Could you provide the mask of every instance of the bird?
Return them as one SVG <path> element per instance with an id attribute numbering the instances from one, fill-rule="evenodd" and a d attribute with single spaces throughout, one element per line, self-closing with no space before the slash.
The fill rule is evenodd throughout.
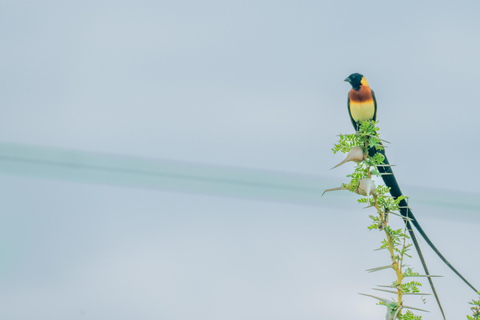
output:
<path id="1" fill-rule="evenodd" d="M 352 87 L 348 94 L 348 111 L 353 126 L 357 132 L 362 121 L 376 120 L 377 114 L 377 103 L 375 95 L 372 89 L 370 88 L 366 79 L 362 74 L 354 73 L 343 80 L 350 83 Z M 431 275 L 430 274 L 418 242 L 412 227 L 413 225 L 431 248 L 447 266 L 471 288 L 476 292 L 478 292 L 448 261 L 440 252 L 426 234 L 413 214 L 411 209 L 404 198 L 399 204 L 400 212 L 404 219 L 407 229 L 421 261 L 423 267 L 427 276 Z M 392 169 L 386 156 L 384 147 L 380 151 L 375 148 L 369 148 L 368 152 L 370 157 L 377 153 L 381 153 L 384 157 L 384 165 L 377 168 L 381 175 L 386 186 L 390 188 L 390 195 L 396 199 L 403 195 Z M 427 277 L 443 316 L 445 317 L 431 277 Z"/>
<path id="2" fill-rule="evenodd" d="M 365 77 L 358 73 L 353 73 L 343 81 L 349 82 L 352 87 L 348 94 L 348 110 L 351 122 L 357 132 L 362 121 L 372 120 L 376 121 L 377 108 L 377 104 L 374 92 L 369 86 Z"/>

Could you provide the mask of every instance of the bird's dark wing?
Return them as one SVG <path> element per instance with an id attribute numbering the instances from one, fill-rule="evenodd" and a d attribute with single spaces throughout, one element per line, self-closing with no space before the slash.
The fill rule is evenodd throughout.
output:
<path id="1" fill-rule="evenodd" d="M 376 121 L 377 111 L 377 103 L 375 95 L 373 90 L 371 90 L 371 93 L 373 98 L 375 110 L 374 109 L 373 121 Z"/>

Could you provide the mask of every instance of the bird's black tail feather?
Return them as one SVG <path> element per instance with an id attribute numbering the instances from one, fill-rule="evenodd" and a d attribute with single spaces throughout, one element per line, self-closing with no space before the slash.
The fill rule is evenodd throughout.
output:
<path id="1" fill-rule="evenodd" d="M 448 261 L 439 251 L 428 237 L 416 219 L 406 201 L 407 200 L 401 200 L 399 206 L 400 204 L 400 212 L 402 216 L 410 218 L 412 223 L 427 243 L 432 249 L 449 268 L 467 284 L 470 288 L 476 292 L 479 291 L 465 279 Z M 382 175 L 382 178 L 386 186 L 390 188 L 390 192 L 393 197 L 397 198 L 402 195 L 402 193 L 397 182 L 384 151 L 385 150 L 376 151 L 379 152 L 385 157 L 384 163 L 386 166 L 378 167 L 378 171 L 383 174 L 387 173 L 387 175 Z M 407 223 L 407 228 L 410 223 L 406 219 Z M 411 227 L 408 229 L 411 230 Z"/>
<path id="2" fill-rule="evenodd" d="M 427 243 L 446 265 L 458 276 L 472 289 L 476 292 L 478 292 L 449 262 L 439 251 L 428 237 L 414 216 L 406 200 L 401 200 L 399 204 L 400 208 L 400 212 L 402 216 L 409 218 L 410 219 L 405 219 L 406 226 L 420 259 L 426 274 L 426 275 L 430 275 L 424 258 L 417 240 L 412 228 L 412 223 Z M 390 193 L 394 198 L 398 198 L 402 193 L 394 175 L 391 167 L 385 154 L 385 150 L 376 150 L 370 147 L 369 152 L 370 156 L 373 156 L 375 152 L 381 153 L 385 158 L 384 162 L 385 166 L 379 166 L 378 171 L 382 174 L 382 178 L 386 186 L 390 188 Z M 427 277 L 443 316 L 445 317 L 431 277 Z"/>

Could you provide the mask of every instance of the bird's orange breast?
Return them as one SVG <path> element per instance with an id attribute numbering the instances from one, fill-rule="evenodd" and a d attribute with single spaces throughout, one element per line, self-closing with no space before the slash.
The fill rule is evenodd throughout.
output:
<path id="1" fill-rule="evenodd" d="M 373 103 L 373 98 L 372 93 L 370 88 L 366 86 L 361 86 L 359 90 L 358 91 L 353 89 L 351 89 L 349 93 L 349 97 L 351 102 L 363 103 L 365 102 L 372 101 Z"/>
<path id="2" fill-rule="evenodd" d="M 350 114 L 352 118 L 355 122 L 360 122 L 374 119 L 375 111 L 375 103 L 373 98 L 372 93 L 370 88 L 366 86 L 362 86 L 358 91 L 353 89 L 350 90 L 349 95 L 350 102 L 349 103 L 349 108 Z"/>

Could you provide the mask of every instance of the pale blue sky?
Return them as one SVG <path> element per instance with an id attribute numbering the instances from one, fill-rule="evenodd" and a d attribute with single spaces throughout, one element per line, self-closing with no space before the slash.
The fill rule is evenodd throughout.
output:
<path id="1" fill-rule="evenodd" d="M 430 197 L 461 199 L 461 193 L 472 199 L 479 196 L 478 140 L 480 52 L 479 1 L 424 1 L 420 3 L 384 1 L 0 1 L 0 140 L 6 142 L 214 165 L 306 174 L 340 184 L 352 166 L 328 170 L 342 159 L 330 151 L 339 133 L 353 132 L 346 108 L 347 83 L 342 80 L 352 72 L 364 73 L 377 96 L 382 137 L 392 143 L 387 152 L 403 190 L 411 197 L 412 207 L 421 224 L 444 254 L 475 286 L 480 286 L 478 253 L 467 249 L 478 242 L 479 217 L 475 209 L 456 210 L 425 205 L 411 193 L 422 189 Z M 0 295 L 0 314 L 7 319 L 347 319 L 382 319 L 384 310 L 357 292 L 374 293 L 370 288 L 389 280 L 388 273 L 372 276 L 363 270 L 387 263 L 387 258 L 373 251 L 381 236 L 367 231 L 368 213 L 360 208 L 350 193 L 330 195 L 323 204 L 305 205 L 237 199 L 2 175 L 0 181 L 0 238 L 2 257 Z M 436 282 L 450 320 L 464 317 L 473 294 L 423 245 L 432 272 L 447 276 Z M 431 298 L 425 307 L 433 312 L 423 319 L 438 319 L 439 315 Z"/>

